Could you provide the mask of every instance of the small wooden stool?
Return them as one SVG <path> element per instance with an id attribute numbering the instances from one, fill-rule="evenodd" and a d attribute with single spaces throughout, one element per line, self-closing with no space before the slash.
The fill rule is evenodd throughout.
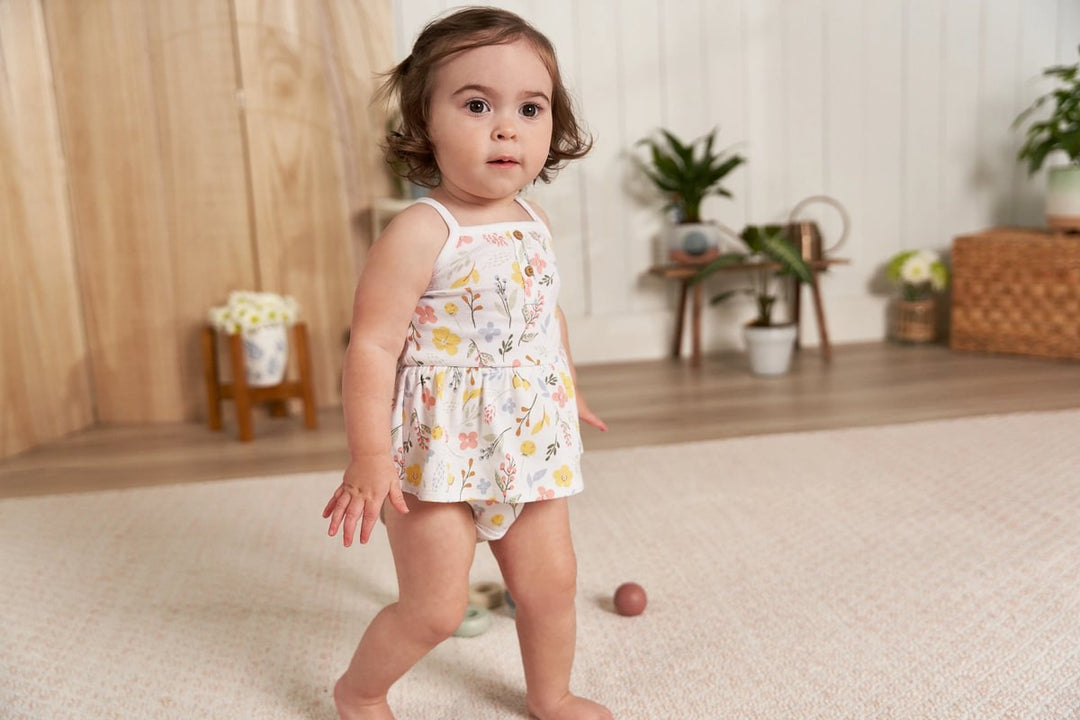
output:
<path id="1" fill-rule="evenodd" d="M 208 424 L 211 430 L 222 430 L 221 399 L 235 400 L 240 441 L 254 440 L 252 408 L 255 403 L 269 402 L 272 416 L 279 417 L 287 415 L 286 400 L 297 397 L 303 402 L 305 427 L 312 430 L 318 426 L 314 400 L 308 339 L 306 324 L 298 322 L 292 328 L 292 344 L 297 360 L 299 381 L 292 381 L 287 379 L 277 385 L 265 387 L 251 387 L 247 384 L 243 343 L 241 333 L 229 334 L 228 346 L 233 382 L 222 383 L 219 376 L 217 356 L 217 333 L 212 326 L 203 327 L 202 345 L 208 404 Z"/>

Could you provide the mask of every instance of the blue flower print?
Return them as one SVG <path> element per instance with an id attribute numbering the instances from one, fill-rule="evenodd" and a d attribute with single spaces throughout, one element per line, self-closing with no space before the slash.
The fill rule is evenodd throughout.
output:
<path id="1" fill-rule="evenodd" d="M 489 481 L 485 479 L 481 479 L 476 482 L 477 488 L 480 493 L 485 494 L 487 493 L 491 485 Z"/>
<path id="2" fill-rule="evenodd" d="M 484 338 L 485 342 L 490 342 L 503 333 L 501 330 L 495 327 L 494 323 L 489 321 L 485 327 L 479 328 L 479 332 Z"/>
<path id="3" fill-rule="evenodd" d="M 511 396 L 506 399 L 501 408 L 504 413 L 512 413 L 516 408 L 515 398 Z"/>

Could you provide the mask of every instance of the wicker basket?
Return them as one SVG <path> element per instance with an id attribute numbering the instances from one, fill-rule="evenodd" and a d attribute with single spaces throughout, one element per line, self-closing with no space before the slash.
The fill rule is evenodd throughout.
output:
<path id="1" fill-rule="evenodd" d="M 1007 353 L 1047 357 L 1080 359 L 1080 236 L 1026 229 L 998 228 L 981 234 L 959 237 L 954 240 L 951 259 L 953 279 L 950 346 L 959 350 Z"/>
<path id="2" fill-rule="evenodd" d="M 937 336 L 937 306 L 935 300 L 931 299 L 912 301 L 897 299 L 893 301 L 893 325 L 892 336 L 894 340 L 907 343 L 926 343 L 933 342 Z"/>

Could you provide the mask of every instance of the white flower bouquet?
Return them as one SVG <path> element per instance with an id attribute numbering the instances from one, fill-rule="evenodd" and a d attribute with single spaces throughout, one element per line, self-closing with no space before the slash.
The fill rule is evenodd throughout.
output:
<path id="1" fill-rule="evenodd" d="M 930 250 L 906 250 L 898 253 L 891 258 L 886 269 L 887 278 L 899 287 L 904 300 L 913 301 L 928 299 L 935 293 L 942 292 L 947 288 L 949 280 L 948 270 L 938 254 Z"/>
<path id="2" fill-rule="evenodd" d="M 245 291 L 233 291 L 229 296 L 226 305 L 211 308 L 208 315 L 210 324 L 218 331 L 230 334 L 241 332 L 245 334 L 260 328 L 278 325 L 287 327 L 295 323 L 298 316 L 298 305 L 294 298 L 273 293 L 265 293 Z"/>

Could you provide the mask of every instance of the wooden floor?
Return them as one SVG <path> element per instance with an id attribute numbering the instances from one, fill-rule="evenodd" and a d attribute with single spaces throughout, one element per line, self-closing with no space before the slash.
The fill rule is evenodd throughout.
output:
<path id="1" fill-rule="evenodd" d="M 676 360 L 579 367 L 579 386 L 593 409 L 611 425 L 606 435 L 583 426 L 584 445 L 590 450 L 721 438 L 757 434 L 898 423 L 986 414 L 1080 408 L 1080 363 L 955 353 L 942 346 L 903 346 L 875 343 L 835 346 L 833 363 L 825 364 L 814 348 L 800 352 L 790 375 L 770 380 L 749 375 L 743 354 L 707 358 L 703 368 L 695 370 Z M 342 469 L 347 458 L 340 410 L 322 411 L 319 430 L 304 431 L 296 410 L 291 418 L 275 419 L 259 415 L 254 443 L 237 442 L 231 415 L 226 414 L 226 433 L 215 433 L 196 423 L 125 427 L 97 427 L 0 462 L 0 498 L 215 480 L 225 478 Z"/>

